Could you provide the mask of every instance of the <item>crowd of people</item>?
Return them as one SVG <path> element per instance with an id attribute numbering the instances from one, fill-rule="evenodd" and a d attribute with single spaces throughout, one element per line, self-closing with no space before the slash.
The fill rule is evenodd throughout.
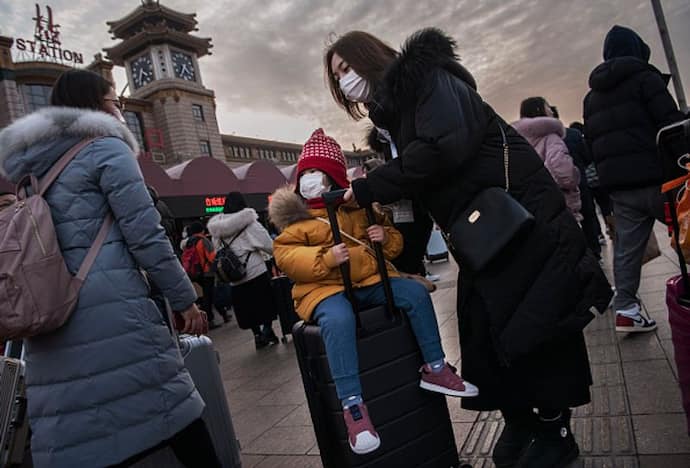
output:
<path id="1" fill-rule="evenodd" d="M 564 126 L 555 107 L 542 97 L 528 97 L 520 104 L 520 119 L 510 125 L 480 96 L 474 76 L 458 62 L 455 40 L 433 27 L 414 33 L 398 51 L 372 34 L 355 30 L 339 37 L 326 49 L 324 64 L 329 90 L 336 104 L 354 120 L 370 119 L 369 145 L 384 157 L 367 168 L 366 176 L 349 182 L 341 146 L 319 128 L 305 144 L 298 162 L 296 185 L 275 193 L 269 207 L 270 219 L 281 233 L 274 240 L 238 191 L 228 194 L 221 214 L 188 225 L 178 244 L 171 215 L 154 190 L 145 186 L 135 158 L 139 146 L 124 124 L 113 85 L 99 75 L 83 70 L 66 71 L 54 85 L 50 106 L 22 118 L 0 132 L 0 170 L 16 184 L 28 173 L 41 178 L 64 153 L 84 138 L 94 138 L 63 171 L 45 195 L 67 269 L 76 274 L 108 212 L 116 219 L 80 290 L 78 306 L 67 323 L 52 332 L 26 339 L 27 386 L 34 466 L 129 466 L 153 447 L 168 444 L 185 466 L 219 466 L 201 411 L 205 407 L 175 347 L 159 304 L 150 299 L 154 288 L 183 323 L 181 332 L 198 335 L 229 321 L 231 308 L 239 328 L 252 330 L 257 350 L 279 342 L 273 329 L 277 309 L 271 290 L 271 256 L 294 283 L 292 294 L 299 317 L 319 323 L 353 452 L 361 454 L 376 450 L 382 443 L 362 397 L 355 340 L 356 326 L 338 266 L 349 263 L 357 300 L 364 304 L 382 302 L 384 293 L 370 244 L 380 242 L 387 258 L 395 302 L 408 315 L 424 359 L 419 386 L 426 390 L 463 397 L 462 407 L 473 410 L 500 410 L 506 422 L 492 453 L 496 467 L 562 467 L 579 455 L 570 424 L 571 408 L 590 403 L 592 378 L 583 332 L 596 310 L 603 313 L 612 302 L 618 332 L 653 331 L 655 322 L 642 314 L 637 296 L 644 250 L 656 219 L 663 220 L 662 171 L 654 139 L 659 128 L 684 118 L 667 89 L 667 78 L 649 63 L 650 47 L 631 29 L 615 25 L 604 39 L 603 62 L 592 71 L 583 109 L 584 122 Z M 429 290 L 422 257 L 434 222 L 448 237 L 449 248 L 458 263 L 457 311 L 462 362 L 458 371 L 445 360 Z M 530 214 L 529 228 L 513 229 L 508 216 L 477 221 L 480 229 L 511 233 L 478 268 L 461 243 L 465 209 L 489 199 L 506 203 L 506 197 Z M 335 246 L 325 215 L 323 192 L 348 189 L 337 216 L 348 240 Z M 599 263 L 606 231 L 613 241 L 615 297 Z M 218 281 L 220 258 L 242 273 L 233 281 Z M 361 207 L 379 205 L 377 224 L 369 226 Z M 15 205 L 14 194 L 0 194 L 0 209 Z M 595 200 L 606 223 L 602 231 Z"/>

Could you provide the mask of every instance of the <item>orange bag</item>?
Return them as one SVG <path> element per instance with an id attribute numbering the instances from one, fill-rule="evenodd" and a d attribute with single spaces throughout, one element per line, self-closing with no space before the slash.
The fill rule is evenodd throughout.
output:
<path id="1" fill-rule="evenodd" d="M 678 241 L 685 258 L 690 260 L 690 192 L 689 188 L 690 180 L 690 174 L 689 174 L 666 183 L 662 185 L 662 193 L 668 192 L 678 187 L 682 186 L 677 195 L 676 200 L 676 210 L 679 226 L 679 232 Z M 676 239 L 674 234 L 671 239 L 671 245 L 675 250 L 676 246 Z M 690 172 L 690 163 L 686 167 Z"/>

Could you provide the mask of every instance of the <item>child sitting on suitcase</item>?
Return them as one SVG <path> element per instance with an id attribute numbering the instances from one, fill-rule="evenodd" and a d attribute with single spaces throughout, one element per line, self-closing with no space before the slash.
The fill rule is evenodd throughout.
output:
<path id="1" fill-rule="evenodd" d="M 277 264 L 295 283 L 292 293 L 298 315 L 305 320 L 313 320 L 319 324 L 338 397 L 341 401 L 351 449 L 358 454 L 370 453 L 379 447 L 380 439 L 369 417 L 360 386 L 356 340 L 356 322 L 352 307 L 345 295 L 339 265 L 349 261 L 355 296 L 361 308 L 384 303 L 385 297 L 374 253 L 368 248 L 343 235 L 343 242 L 335 246 L 322 195 L 325 191 L 349 187 L 344 156 L 338 143 L 318 128 L 304 145 L 297 167 L 297 186 L 294 191 L 287 188 L 280 189 L 272 196 L 269 211 L 271 221 L 283 231 L 274 241 L 274 253 Z M 420 388 L 453 396 L 469 397 L 478 395 L 478 389 L 457 375 L 455 369 L 445 362 L 432 301 L 425 287 L 413 280 L 399 278 L 395 271 L 389 267 L 395 305 L 407 314 L 426 363 L 421 369 Z M 365 209 L 343 205 L 337 211 L 340 231 L 364 243 L 381 242 L 386 259 L 393 259 L 402 250 L 402 238 L 399 232 L 383 220 L 381 225 L 368 225 Z"/>

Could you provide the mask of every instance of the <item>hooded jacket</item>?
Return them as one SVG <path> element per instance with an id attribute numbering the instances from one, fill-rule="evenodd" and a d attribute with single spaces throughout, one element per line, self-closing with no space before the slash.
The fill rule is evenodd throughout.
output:
<path id="1" fill-rule="evenodd" d="M 269 207 L 269 216 L 272 223 L 283 232 L 274 240 L 274 254 L 277 266 L 291 279 L 295 282 L 292 292 L 297 314 L 304 320 L 308 320 L 319 303 L 328 297 L 344 291 L 342 275 L 331 250 L 334 242 L 330 225 L 315 218 L 329 219 L 326 209 L 309 209 L 303 199 L 296 194 L 292 188 L 281 188 L 272 195 Z M 350 269 L 353 288 L 369 287 L 380 282 L 375 254 L 363 246 L 344 236 L 342 241 L 347 245 L 350 256 Z M 359 240 L 365 244 L 369 244 L 367 232 L 368 221 L 364 210 L 343 205 L 336 210 L 340 230 Z M 392 261 L 402 250 L 402 235 L 385 219 L 380 217 L 379 222 L 383 225 L 386 232 L 386 240 L 383 246 L 384 257 Z M 391 277 L 399 276 L 389 264 L 388 271 Z"/>
<path id="2" fill-rule="evenodd" d="M 18 120 L 0 132 L 0 171 L 15 183 L 28 172 L 41 178 L 59 157 L 80 140 L 89 137 L 101 137 L 80 151 L 62 172 L 46 193 L 62 255 L 70 272 L 76 274 L 108 211 L 113 214 L 115 222 L 80 290 L 77 307 L 65 325 L 53 332 L 25 340 L 26 375 L 28 411 L 32 433 L 31 447 L 34 466 L 55 468 L 80 466 L 99 467 L 116 464 L 169 438 L 200 417 L 204 404 L 183 364 L 181 357 L 161 313 L 149 296 L 149 289 L 139 269 L 144 269 L 177 311 L 187 309 L 197 298 L 194 290 L 168 242 L 136 161 L 137 143 L 125 126 L 106 113 L 72 108 L 47 107 Z M 46 294 L 50 288 L 49 280 L 36 277 L 36 281 L 46 281 Z"/>
<path id="3" fill-rule="evenodd" d="M 580 174 L 572 158 L 564 141 L 566 132 L 562 123 L 557 119 L 549 117 L 537 117 L 533 118 L 523 118 L 511 124 L 534 148 L 544 163 L 546 168 L 554 179 L 564 195 L 568 209 L 578 221 L 582 218 L 580 213 L 581 205 L 579 185 L 580 179 Z"/>
<path id="4" fill-rule="evenodd" d="M 463 377 L 479 386 L 481 391 L 478 397 L 461 401 L 464 408 L 493 409 L 512 405 L 561 408 L 589 402 L 590 369 L 581 330 L 593 317 L 590 307 L 604 311 L 611 297 L 611 290 L 594 256 L 586 251 L 584 236 L 565 204 L 561 191 L 530 144 L 496 114 L 477 93 L 474 79 L 457 61 L 454 41 L 437 29 L 426 29 L 412 35 L 406 42 L 399 57 L 389 66 L 369 105 L 369 116 L 376 126 L 390 131 L 400 156 L 351 184 L 360 205 L 372 201 L 390 203 L 405 197 L 419 197 L 441 229 L 446 231 L 480 192 L 487 187 L 501 187 L 505 185 L 502 126 L 510 152 L 510 194 L 535 216 L 535 227 L 515 240 L 482 272 L 472 272 L 459 261 L 458 313 Z"/>
<path id="5" fill-rule="evenodd" d="M 615 26 L 607 34 L 604 44 L 604 62 L 593 70 L 589 78 L 590 90 L 584 100 L 584 121 L 586 138 L 591 147 L 591 154 L 596 165 L 601 185 L 610 190 L 630 189 L 661 184 L 664 178 L 656 147 L 656 133 L 663 127 L 680 120 L 684 117 L 667 89 L 669 77 L 648 63 L 650 55 L 649 48 L 635 32 L 625 27 Z"/>
<path id="6" fill-rule="evenodd" d="M 273 241 L 267 231 L 258 221 L 258 216 L 255 210 L 251 208 L 245 208 L 237 212 L 225 214 L 219 214 L 212 217 L 207 224 L 207 228 L 212 237 L 216 252 L 223 247 L 222 242 L 228 244 L 234 253 L 242 262 L 246 262 L 246 277 L 231 285 L 237 285 L 245 283 L 267 272 L 262 252 L 270 257 L 273 253 L 272 248 Z"/>

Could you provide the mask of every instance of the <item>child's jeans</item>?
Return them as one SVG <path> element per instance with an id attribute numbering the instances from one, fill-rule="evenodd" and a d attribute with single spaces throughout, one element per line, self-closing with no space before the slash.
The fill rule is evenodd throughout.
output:
<path id="1" fill-rule="evenodd" d="M 315 309 L 313 317 L 320 326 L 331 372 L 335 382 L 338 399 L 344 399 L 362 393 L 359 375 L 358 355 L 356 345 L 356 322 L 352 306 L 343 292 L 322 300 Z M 425 287 L 417 281 L 400 278 L 390 278 L 395 305 L 407 314 L 426 363 L 444 359 L 437 322 L 431 299 Z M 360 307 L 366 307 L 385 303 L 384 286 L 380 283 L 372 286 L 353 290 Z"/>

